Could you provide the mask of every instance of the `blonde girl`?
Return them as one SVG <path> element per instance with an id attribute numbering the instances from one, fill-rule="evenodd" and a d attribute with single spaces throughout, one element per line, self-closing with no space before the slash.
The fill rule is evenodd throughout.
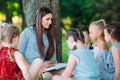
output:
<path id="1" fill-rule="evenodd" d="M 103 73 L 104 73 L 104 69 L 105 65 L 104 65 L 106 61 L 106 57 L 108 52 L 107 49 L 108 51 L 108 46 L 106 42 L 105 43 L 104 34 L 104 28 L 106 25 L 105 21 L 102 19 L 100 19 L 100 20 L 92 22 L 89 27 L 90 36 L 91 38 L 94 42 L 94 47 L 93 51 L 94 53 L 94 57 L 99 67 L 100 74 L 101 76 L 101 80 L 104 80 L 105 76 Z"/>

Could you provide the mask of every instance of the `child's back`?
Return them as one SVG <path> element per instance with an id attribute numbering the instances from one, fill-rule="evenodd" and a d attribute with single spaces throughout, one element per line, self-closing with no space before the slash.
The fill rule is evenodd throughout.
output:
<path id="1" fill-rule="evenodd" d="M 78 61 L 79 62 L 75 65 L 74 70 L 75 74 L 75 78 L 73 79 L 78 80 L 76 79 L 83 80 L 99 80 L 99 74 L 98 67 L 94 59 L 93 53 L 87 48 L 82 48 L 80 49 L 79 47 L 79 49 L 72 51 L 71 50 L 71 55 L 75 55 L 73 56 L 77 57 Z"/>
<path id="2" fill-rule="evenodd" d="M 12 54 L 13 55 L 12 53 L 11 56 L 8 54 L 10 54 L 9 51 L 10 51 L 14 52 L 18 50 L 14 48 L 9 49 L 11 48 L 6 47 L 2 47 L 0 51 L 0 80 L 4 80 L 2 79 L 9 80 L 14 80 L 18 79 L 23 80 L 23 76 L 21 71 L 19 67 L 17 66 L 16 62 L 14 62 Z"/>

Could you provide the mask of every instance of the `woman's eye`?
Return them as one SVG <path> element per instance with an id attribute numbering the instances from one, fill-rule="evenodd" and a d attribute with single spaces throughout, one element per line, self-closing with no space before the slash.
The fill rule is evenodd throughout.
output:
<path id="1" fill-rule="evenodd" d="M 47 20 L 50 20 L 52 18 L 47 18 Z"/>
<path id="2" fill-rule="evenodd" d="M 48 20 L 49 20 L 49 18 L 45 19 Z"/>

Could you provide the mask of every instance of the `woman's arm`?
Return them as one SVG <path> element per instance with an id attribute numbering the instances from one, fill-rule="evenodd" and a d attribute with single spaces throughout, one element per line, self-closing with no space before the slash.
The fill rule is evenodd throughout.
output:
<path id="1" fill-rule="evenodd" d="M 53 66 L 53 64 L 57 63 L 56 54 L 56 44 L 54 40 L 54 53 L 50 60 L 44 62 L 44 67 L 47 68 Z"/>
<path id="2" fill-rule="evenodd" d="M 17 64 L 21 70 L 25 79 L 26 80 L 32 80 L 31 77 L 29 70 L 29 65 L 25 59 L 20 52 L 16 51 L 14 54 L 14 57 Z"/>
<path id="3" fill-rule="evenodd" d="M 56 43 L 54 39 L 54 55 L 51 57 L 50 62 L 52 62 L 54 63 L 52 64 L 57 63 L 56 52 Z"/>
<path id="4" fill-rule="evenodd" d="M 44 68 L 48 68 L 54 65 L 55 60 L 47 60 L 49 61 L 45 61 L 44 64 Z"/>
<path id="5" fill-rule="evenodd" d="M 74 67 L 77 62 L 77 60 L 75 56 L 74 55 L 70 55 L 68 60 L 67 67 L 66 67 L 64 72 L 62 73 L 62 77 L 68 78 L 71 77 L 71 73 L 73 72 Z"/>
<path id="6" fill-rule="evenodd" d="M 112 48 L 112 53 L 114 61 L 115 68 L 114 79 L 112 80 L 118 80 L 120 73 L 120 50 L 117 49 L 119 48 L 113 47 Z"/>

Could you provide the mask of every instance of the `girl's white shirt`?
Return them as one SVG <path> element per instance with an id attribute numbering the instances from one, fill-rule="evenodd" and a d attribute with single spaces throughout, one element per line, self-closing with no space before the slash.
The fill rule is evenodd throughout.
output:
<path id="1" fill-rule="evenodd" d="M 99 49 L 97 46 L 94 46 L 93 53 L 94 51 L 94 58 L 96 59 L 98 55 L 100 50 Z"/>

